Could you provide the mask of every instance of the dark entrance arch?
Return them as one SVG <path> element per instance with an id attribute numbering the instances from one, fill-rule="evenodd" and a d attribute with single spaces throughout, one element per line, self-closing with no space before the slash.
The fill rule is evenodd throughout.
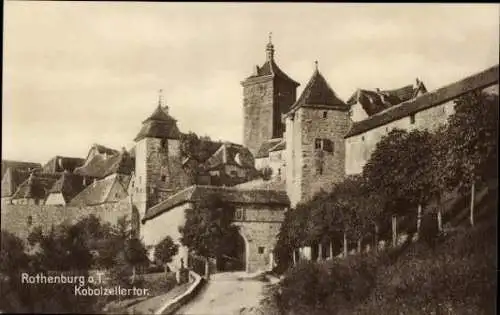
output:
<path id="1" fill-rule="evenodd" d="M 226 249 L 224 253 L 218 257 L 217 262 L 217 271 L 246 271 L 246 244 L 245 240 L 241 234 L 236 231 L 235 236 L 231 237 L 232 242 L 228 243 Z"/>

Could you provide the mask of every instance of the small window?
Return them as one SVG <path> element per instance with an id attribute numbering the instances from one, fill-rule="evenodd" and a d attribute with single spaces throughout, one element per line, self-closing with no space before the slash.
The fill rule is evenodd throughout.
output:
<path id="1" fill-rule="evenodd" d="M 264 249 L 266 248 L 262 247 L 258 247 L 258 252 L 259 254 L 263 254 L 264 253 Z"/>
<path id="2" fill-rule="evenodd" d="M 243 211 L 240 209 L 235 212 L 235 216 L 236 220 L 243 220 Z"/>
<path id="3" fill-rule="evenodd" d="M 233 177 L 237 177 L 238 175 L 237 171 L 233 170 L 231 172 L 230 170 L 230 175 Z"/>
<path id="4" fill-rule="evenodd" d="M 315 149 L 318 150 L 322 149 L 323 145 L 322 139 L 315 139 Z"/>
<path id="5" fill-rule="evenodd" d="M 323 166 L 318 166 L 316 170 L 317 171 L 317 175 L 322 175 L 323 173 Z"/>
<path id="6" fill-rule="evenodd" d="M 33 221 L 33 220 L 32 216 L 28 216 L 27 219 L 27 225 L 30 226 L 32 225 Z"/>
<path id="7" fill-rule="evenodd" d="M 385 128 L 386 132 L 389 132 L 389 128 L 387 127 Z"/>
<path id="8" fill-rule="evenodd" d="M 161 177 L 161 181 L 164 182 L 166 182 L 166 175 L 162 175 Z"/>
<path id="9" fill-rule="evenodd" d="M 361 140 L 364 141 L 365 139 L 364 135 L 363 137 L 362 135 Z"/>
<path id="10" fill-rule="evenodd" d="M 410 123 L 413 124 L 415 123 L 415 115 L 411 115 L 410 118 Z"/>
<path id="11" fill-rule="evenodd" d="M 323 113 L 323 118 L 327 118 L 328 113 L 329 112 L 325 111 Z"/>
<path id="12" fill-rule="evenodd" d="M 281 168 L 278 168 L 278 175 L 281 175 Z"/>
<path id="13" fill-rule="evenodd" d="M 168 148 L 168 140 L 166 139 L 162 139 L 161 142 L 161 147 L 165 149 Z"/>

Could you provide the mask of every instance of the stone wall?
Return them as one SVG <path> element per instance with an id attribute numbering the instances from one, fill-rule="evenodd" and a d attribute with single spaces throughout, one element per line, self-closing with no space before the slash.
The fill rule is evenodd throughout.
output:
<path id="1" fill-rule="evenodd" d="M 186 187 L 189 183 L 188 175 L 183 170 L 181 161 L 180 144 L 180 140 L 166 139 L 166 143 L 162 143 L 162 139 L 154 138 L 145 138 L 138 142 L 136 146 L 136 173 L 135 188 L 133 192 L 134 203 L 140 211 L 141 217 L 144 215 L 146 209 L 167 198 L 178 191 Z"/>
<path id="2" fill-rule="evenodd" d="M 397 128 L 406 130 L 423 129 L 435 130 L 440 125 L 446 123 L 447 117 L 453 113 L 453 102 L 448 102 L 437 106 L 433 107 L 417 113 L 414 116 L 414 120 L 409 116 L 403 118 L 375 128 L 361 134 L 350 137 L 346 139 L 346 158 L 345 166 L 347 175 L 357 174 L 361 173 L 364 166 L 370 157 L 377 144 L 383 136 L 387 135 L 392 130 Z"/>
<path id="3" fill-rule="evenodd" d="M 237 222 L 236 225 L 240 227 L 240 233 L 245 240 L 246 252 L 246 271 L 250 273 L 272 269 L 270 265 L 272 258 L 272 253 L 277 240 L 277 236 L 280 229 L 281 223 L 275 222 Z"/>
<path id="4" fill-rule="evenodd" d="M 287 124 L 292 130 L 287 130 L 286 135 L 292 145 L 287 145 L 287 157 L 290 157 L 286 165 L 292 169 L 287 170 L 287 190 L 293 207 L 299 202 L 310 198 L 321 189 L 329 190 L 334 183 L 342 181 L 345 176 L 345 147 L 344 136 L 349 126 L 349 115 L 347 111 L 305 108 L 301 108 L 296 112 L 295 119 Z M 315 139 L 322 139 L 328 141 L 332 144 L 333 152 L 315 149 Z"/>
<path id="5" fill-rule="evenodd" d="M 270 255 L 274 248 L 279 230 L 284 218 L 286 207 L 265 205 L 237 205 L 236 212 L 235 225 L 240 226 L 240 233 L 245 241 L 246 263 L 248 273 L 260 270 L 264 270 L 268 268 L 271 260 Z M 182 245 L 180 241 L 181 235 L 179 231 L 179 227 L 184 225 L 185 221 L 185 210 L 193 207 L 193 203 L 186 203 L 172 209 L 145 223 L 142 227 L 144 241 L 149 250 L 151 260 L 154 255 L 154 246 L 164 238 L 169 235 L 179 246 L 179 252 L 173 259 L 169 265 L 172 270 L 178 270 L 182 258 L 187 265 L 188 261 L 188 248 Z"/>
<path id="6" fill-rule="evenodd" d="M 296 100 L 296 88 L 295 84 L 287 81 L 269 76 L 246 80 L 243 84 L 244 130 L 243 143 L 250 151 L 255 156 L 261 144 L 266 140 L 274 138 L 281 138 L 285 130 L 285 127 L 282 121 L 282 115 L 287 113 Z"/>
<path id="7" fill-rule="evenodd" d="M 51 227 L 63 223 L 74 223 L 79 219 L 89 215 L 94 214 L 99 217 L 105 222 L 116 223 L 118 218 L 127 215 L 129 219 L 134 218 L 136 221 L 138 218 L 134 216 L 132 207 L 128 198 L 116 203 L 87 207 L 71 207 L 51 205 L 14 205 L 6 204 L 2 205 L 1 214 L 1 229 L 10 232 L 24 240 L 35 227 L 40 226 L 44 231 L 48 231 Z"/>
<path id="8" fill-rule="evenodd" d="M 370 157 L 377 144 L 381 139 L 385 135 L 395 128 L 404 129 L 410 131 L 414 129 L 427 129 L 431 131 L 435 130 L 441 125 L 445 124 L 449 116 L 454 113 L 454 101 L 452 100 L 416 113 L 415 112 L 413 121 L 411 116 L 407 116 L 367 131 L 361 134 L 350 137 L 346 139 L 346 174 L 348 175 L 361 173 L 364 166 Z M 498 93 L 498 85 L 494 85 L 483 90 L 490 93 Z"/>
<path id="9" fill-rule="evenodd" d="M 273 128 L 273 117 L 274 85 L 272 77 L 269 78 L 265 79 L 247 81 L 243 86 L 243 98 L 244 124 L 243 128 L 244 132 L 243 139 L 243 143 L 255 157 L 255 155 L 263 141 L 272 138 Z"/>
<path id="10" fill-rule="evenodd" d="M 404 129 L 410 131 L 414 129 L 427 129 L 431 131 L 435 130 L 441 125 L 445 124 L 449 116 L 454 113 L 454 100 L 452 100 L 423 110 L 414 114 L 413 117 L 407 116 L 389 123 L 372 129 L 360 134 L 350 137 L 346 139 L 346 154 L 345 167 L 347 175 L 357 174 L 361 173 L 364 166 L 370 157 L 377 144 L 381 139 L 385 135 L 395 128 Z M 485 92 L 498 94 L 498 84 L 495 84 L 482 90 Z"/>
<path id="11" fill-rule="evenodd" d="M 271 270 L 272 254 L 273 250 L 277 241 L 277 237 L 287 208 L 282 206 L 258 205 L 241 205 L 236 207 L 236 212 L 235 225 L 239 226 L 241 235 L 245 241 L 246 261 L 246 271 L 252 273 L 258 271 Z"/>
<path id="12" fill-rule="evenodd" d="M 182 246 L 180 239 L 181 235 L 179 231 L 179 227 L 184 225 L 185 219 L 185 210 L 194 206 L 190 203 L 186 203 L 163 213 L 157 217 L 147 221 L 147 222 L 141 226 L 143 240 L 149 251 L 150 259 L 154 258 L 154 247 L 167 236 L 170 236 L 179 246 L 179 252 L 169 264 L 172 270 L 176 270 L 180 268 L 180 260 L 183 259 L 185 264 L 187 263 L 188 255 L 188 251 L 186 247 Z"/>
<path id="13" fill-rule="evenodd" d="M 273 127 L 273 131 L 272 138 L 282 138 L 285 131 L 285 125 L 282 119 L 282 115 L 287 114 L 291 106 L 295 103 L 296 99 L 296 88 L 295 84 L 275 77 L 274 86 L 274 104 Z"/>

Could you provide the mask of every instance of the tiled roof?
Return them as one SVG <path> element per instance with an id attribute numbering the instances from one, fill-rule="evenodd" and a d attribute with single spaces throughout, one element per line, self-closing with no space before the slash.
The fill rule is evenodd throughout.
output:
<path id="1" fill-rule="evenodd" d="M 312 106 L 319 105 L 348 110 L 348 106 L 337 96 L 321 73 L 316 69 L 308 83 L 305 87 L 302 93 L 296 103 L 292 106 L 291 110 L 292 112 L 296 109 L 302 106 Z"/>
<path id="2" fill-rule="evenodd" d="M 181 134 L 177 126 L 176 120 L 166 113 L 159 105 L 155 110 L 147 119 L 143 121 L 143 126 L 134 140 L 138 141 L 146 137 L 159 138 L 176 139 L 180 139 Z"/>
<path id="3" fill-rule="evenodd" d="M 18 187 L 17 191 L 13 195 L 12 199 L 22 199 L 26 198 L 35 199 L 45 199 L 47 196 L 50 189 L 59 178 L 60 174 L 34 173 L 31 173 L 29 177 Z"/>
<path id="4" fill-rule="evenodd" d="M 252 155 L 247 148 L 240 145 L 225 142 L 227 143 L 222 144 L 216 152 L 204 163 L 205 169 L 211 169 L 223 164 L 230 165 L 234 165 L 239 166 L 245 168 L 254 168 L 254 160 Z"/>
<path id="5" fill-rule="evenodd" d="M 410 100 L 371 116 L 364 120 L 353 124 L 350 130 L 345 137 L 346 138 L 357 135 L 377 127 L 416 113 L 426 109 L 452 100 L 468 92 L 475 90 L 484 88 L 499 83 L 499 66 L 497 65 L 461 80 L 420 96 L 414 99 Z"/>
<path id="6" fill-rule="evenodd" d="M 61 176 L 54 184 L 48 193 L 62 193 L 66 203 L 67 203 L 74 197 L 84 189 L 83 181 L 84 177 L 79 175 L 66 172 L 61 175 Z"/>
<path id="7" fill-rule="evenodd" d="M 70 206 L 83 206 L 100 205 L 98 204 L 117 202 L 127 196 L 127 193 L 125 187 L 123 187 L 120 176 L 116 175 L 112 175 L 100 180 L 96 180 L 93 184 L 91 184 L 73 198 L 69 203 Z M 117 194 L 111 194 L 114 190 Z"/>
<path id="8" fill-rule="evenodd" d="M 14 168 L 8 168 L 2 178 L 1 189 L 1 197 L 8 197 L 13 196 L 17 189 L 29 176 L 31 172 L 27 170 L 20 169 Z"/>
<path id="9" fill-rule="evenodd" d="M 50 173 L 62 172 L 65 170 L 72 172 L 76 168 L 81 166 L 85 163 L 85 159 L 81 158 L 55 156 L 46 163 L 43 167 L 43 172 Z"/>
<path id="10" fill-rule="evenodd" d="M 283 138 L 283 140 L 273 147 L 269 149 L 269 152 L 279 151 L 287 149 L 286 148 L 286 142 Z"/>
<path id="11" fill-rule="evenodd" d="M 210 194 L 217 194 L 220 198 L 226 202 L 238 204 L 270 204 L 288 206 L 289 204 L 289 200 L 285 191 L 261 190 L 250 190 L 213 186 L 198 186 L 194 185 L 185 189 L 156 205 L 146 210 L 146 214 L 142 220 L 143 223 L 177 206 L 186 202 L 198 202 Z"/>
<path id="12" fill-rule="evenodd" d="M 395 105 L 402 103 L 416 97 L 419 93 L 427 93 L 424 83 L 417 81 L 418 86 L 408 85 L 398 89 L 390 90 L 381 90 L 373 91 L 362 89 L 358 89 L 349 99 L 346 103 L 348 105 L 352 105 L 359 102 L 367 114 L 369 116 L 373 115 Z"/>
<path id="13" fill-rule="evenodd" d="M 110 148 L 109 148 L 99 144 L 94 144 L 93 147 L 94 148 L 96 149 L 98 153 L 102 154 L 113 155 L 117 153 L 119 153 L 120 152 L 114 149 Z"/>
<path id="14" fill-rule="evenodd" d="M 28 162 L 19 161 L 7 160 L 2 160 L 1 169 L 2 175 L 2 179 L 8 168 L 24 170 L 41 168 L 42 167 L 40 163 Z"/>
<path id="15" fill-rule="evenodd" d="M 106 158 L 101 155 L 95 155 L 82 166 L 75 169 L 74 173 L 83 176 L 102 178 L 114 173 L 130 175 L 134 169 L 135 164 L 133 159 L 128 152 L 120 152 Z"/>
<path id="16" fill-rule="evenodd" d="M 261 158 L 268 157 L 269 155 L 269 150 L 279 144 L 282 140 L 282 138 L 276 138 L 274 139 L 270 139 L 263 142 L 260 147 L 255 156 L 255 158 Z"/>
<path id="17" fill-rule="evenodd" d="M 275 62 L 274 59 L 273 59 L 266 61 L 261 67 L 257 66 L 256 67 L 256 73 L 253 74 L 247 78 L 247 80 L 264 76 L 271 76 L 271 75 L 292 83 L 297 86 L 301 85 L 299 83 L 292 79 L 281 70 Z"/>

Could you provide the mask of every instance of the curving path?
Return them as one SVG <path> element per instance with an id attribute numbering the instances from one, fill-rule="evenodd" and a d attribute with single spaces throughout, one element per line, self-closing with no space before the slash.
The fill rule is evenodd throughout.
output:
<path id="1" fill-rule="evenodd" d="M 263 290 L 267 283 L 261 281 L 250 279 L 240 280 L 247 275 L 243 272 L 229 272 L 227 273 L 220 273 L 212 275 L 210 280 L 198 295 L 189 303 L 177 311 L 175 314 L 180 315 L 232 315 L 236 314 L 255 315 L 264 315 L 257 309 L 262 298 Z"/>

